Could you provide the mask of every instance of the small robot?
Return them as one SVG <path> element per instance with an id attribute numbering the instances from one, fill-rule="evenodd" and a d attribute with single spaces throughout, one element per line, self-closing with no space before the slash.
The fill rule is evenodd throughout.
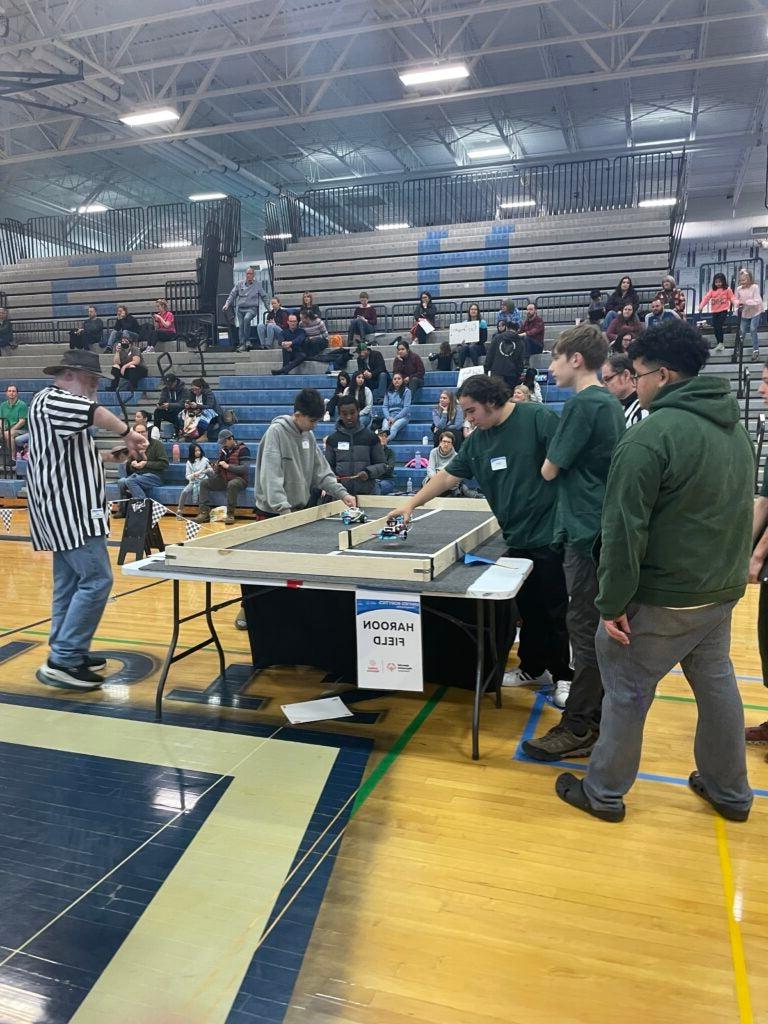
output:
<path id="1" fill-rule="evenodd" d="M 365 523 L 368 521 L 368 517 L 362 508 L 357 507 L 353 508 L 345 508 L 341 515 L 342 522 L 346 525 L 357 525 Z"/>
<path id="2" fill-rule="evenodd" d="M 408 527 L 403 516 L 398 516 L 388 519 L 386 526 L 378 534 L 379 539 L 387 541 L 406 541 L 408 534 Z"/>

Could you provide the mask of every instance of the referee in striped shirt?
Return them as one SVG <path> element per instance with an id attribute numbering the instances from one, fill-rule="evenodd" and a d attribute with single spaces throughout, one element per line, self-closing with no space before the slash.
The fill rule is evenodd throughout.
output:
<path id="1" fill-rule="evenodd" d="M 54 378 L 53 383 L 39 391 L 30 402 L 28 422 L 29 438 L 28 495 L 31 534 L 34 550 L 53 552 L 53 588 L 49 659 L 36 673 L 40 683 L 70 689 L 95 689 L 104 681 L 97 671 L 106 668 L 106 659 L 88 652 L 111 590 L 112 572 L 107 550 L 108 520 L 103 462 L 120 462 L 129 454 L 139 457 L 146 446 L 146 439 L 126 426 L 123 421 L 97 402 L 97 388 L 102 375 L 97 354 L 82 350 L 66 351 L 58 363 L 43 370 Z M 118 447 L 100 456 L 89 430 L 93 426 L 119 434 L 123 440 Z"/>

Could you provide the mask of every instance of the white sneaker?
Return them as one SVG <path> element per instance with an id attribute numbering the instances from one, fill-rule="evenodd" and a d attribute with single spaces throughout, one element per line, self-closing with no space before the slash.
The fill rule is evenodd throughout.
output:
<path id="1" fill-rule="evenodd" d="M 571 680 L 558 680 L 555 684 L 553 696 L 553 704 L 560 709 L 565 709 L 570 692 L 571 686 Z"/>
<path id="2" fill-rule="evenodd" d="M 502 685 L 506 687 L 516 687 L 528 685 L 552 685 L 553 681 L 550 673 L 547 669 L 541 674 L 537 676 L 530 675 L 519 668 L 504 673 Z"/>
<path id="3" fill-rule="evenodd" d="M 719 343 L 715 346 L 714 351 L 720 353 L 724 352 L 724 345 L 723 343 Z"/>

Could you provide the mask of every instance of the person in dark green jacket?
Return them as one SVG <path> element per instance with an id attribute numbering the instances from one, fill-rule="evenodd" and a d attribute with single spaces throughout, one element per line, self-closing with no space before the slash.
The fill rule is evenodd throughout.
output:
<path id="1" fill-rule="evenodd" d="M 694 747 L 697 769 L 689 777 L 690 788 L 729 820 L 746 821 L 753 798 L 746 771 L 743 707 L 729 655 L 732 608 L 745 592 L 751 543 L 755 455 L 728 380 L 699 373 L 708 359 L 708 347 L 696 329 L 677 319 L 648 330 L 629 346 L 639 401 L 651 414 L 624 434 L 614 452 L 604 500 L 597 604 L 602 620 L 595 643 L 605 692 L 600 732 L 584 782 L 567 772 L 558 778 L 555 789 L 563 801 L 606 821 L 622 821 L 625 811 L 623 798 L 635 781 L 639 765 L 644 723 L 659 681 L 679 663 L 697 701 L 698 719 Z"/>
<path id="2" fill-rule="evenodd" d="M 764 468 L 762 484 L 754 505 L 753 526 L 753 540 L 754 546 L 749 568 L 749 583 L 759 585 L 759 595 L 757 629 L 758 645 L 764 687 L 768 687 L 768 585 L 763 574 L 763 568 L 768 559 L 768 472 Z M 746 743 L 764 745 L 768 744 L 768 719 L 758 724 L 747 727 L 745 733 Z M 762 370 L 758 392 L 763 401 L 768 405 L 768 361 Z"/>

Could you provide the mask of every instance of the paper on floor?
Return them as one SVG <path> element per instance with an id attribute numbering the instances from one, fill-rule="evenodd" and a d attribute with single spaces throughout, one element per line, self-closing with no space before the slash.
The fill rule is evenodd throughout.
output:
<path id="1" fill-rule="evenodd" d="M 283 705 L 280 706 L 291 724 L 302 724 L 312 722 L 350 717 L 354 715 L 338 696 Z"/>

